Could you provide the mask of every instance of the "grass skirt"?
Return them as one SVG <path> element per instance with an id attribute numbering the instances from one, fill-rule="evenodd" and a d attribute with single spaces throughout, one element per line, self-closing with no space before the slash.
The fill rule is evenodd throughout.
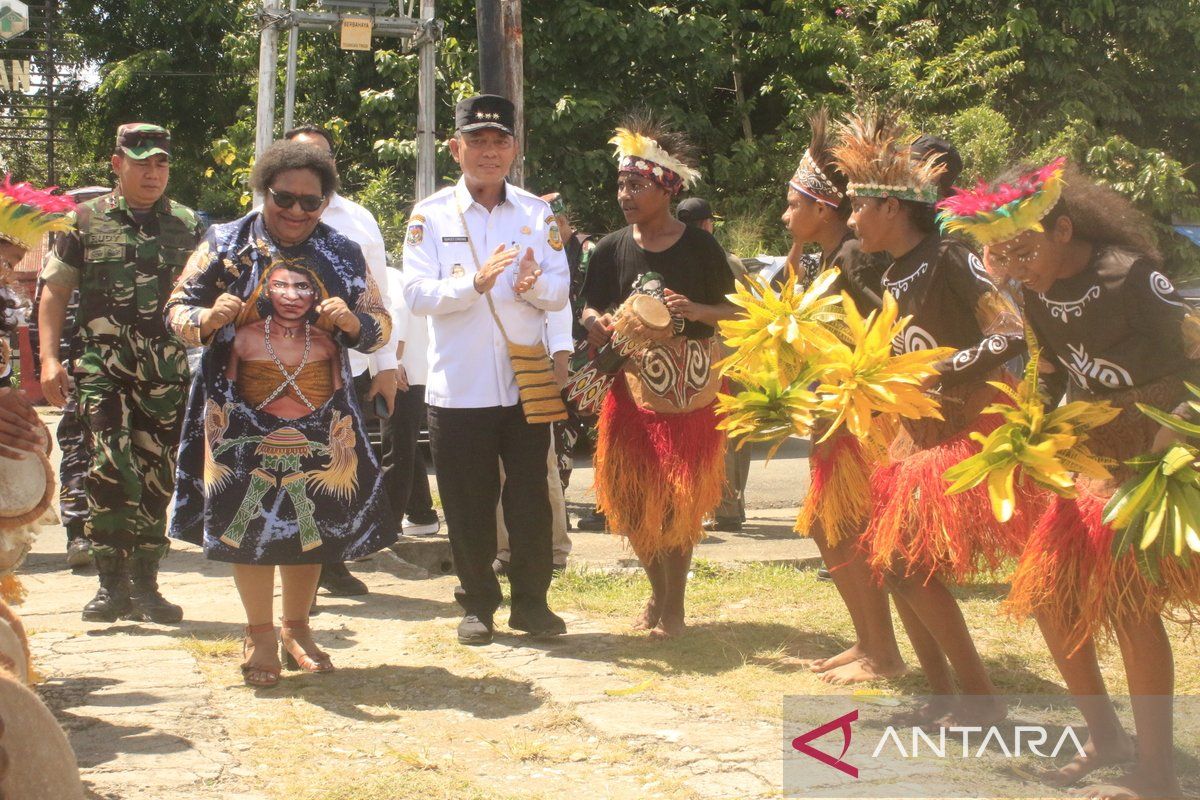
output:
<path id="1" fill-rule="evenodd" d="M 1160 560 L 1158 580 L 1153 580 L 1139 569 L 1133 546 L 1118 557 L 1112 553 L 1113 529 L 1103 523 L 1103 509 L 1119 485 L 1133 474 L 1127 467 L 1116 466 L 1110 480 L 1080 478 L 1077 482 L 1078 495 L 1075 499 L 1055 498 L 1038 522 L 1016 569 L 1006 609 L 1015 616 L 1041 616 L 1066 633 L 1072 652 L 1091 637 L 1108 639 L 1125 620 L 1135 624 L 1148 616 L 1172 612 L 1190 622 L 1200 618 L 1200 554 L 1193 554 L 1187 565 L 1172 556 Z M 1147 385 L 1104 396 L 1123 411 L 1115 420 L 1091 432 L 1087 443 L 1096 454 L 1121 462 L 1149 451 L 1160 426 L 1135 408 L 1139 401 L 1170 411 L 1185 396 L 1181 378 L 1169 376 Z M 1075 399 L 1095 399 L 1085 395 Z"/>
<path id="2" fill-rule="evenodd" d="M 864 442 L 845 432 L 840 432 L 824 443 L 814 444 L 809 460 L 810 486 L 799 511 L 794 530 L 804 536 L 823 535 L 828 545 L 833 547 L 861 533 L 872 510 L 871 477 L 873 470 L 887 458 L 881 448 L 869 442 Z"/>
<path id="3" fill-rule="evenodd" d="M 1002 424 L 1000 415 L 960 414 L 956 420 L 947 412 L 947 423 L 939 426 L 944 433 L 962 422 L 957 431 L 924 446 L 917 444 L 937 437 L 931 434 L 932 421 L 922 421 L 915 427 L 905 420 L 892 445 L 892 462 L 876 469 L 871 478 L 871 492 L 874 499 L 871 521 L 862 541 L 872 568 L 879 574 L 886 572 L 928 580 L 935 575 L 957 584 L 968 580 L 982 568 L 997 569 L 1005 558 L 1020 554 L 1036 515 L 1037 492 L 1019 489 L 1016 513 L 1008 524 L 995 520 L 985 484 L 951 497 L 946 495 L 947 482 L 942 475 L 948 468 L 979 452 L 979 444 L 969 438 L 974 431 L 986 435 Z M 989 403 L 1005 399 L 1001 393 L 990 387 Z M 978 398 L 970 405 L 979 408 L 987 404 Z"/>
<path id="4" fill-rule="evenodd" d="M 1067 634 L 1067 643 L 1072 653 L 1090 637 L 1109 638 L 1123 619 L 1133 622 L 1174 609 L 1192 621 L 1200 610 L 1200 554 L 1185 567 L 1176 558 L 1161 559 L 1159 582 L 1153 582 L 1138 567 L 1132 547 L 1116 558 L 1112 551 L 1113 529 L 1101 521 L 1108 497 L 1081 491 L 1075 499 L 1056 497 L 1038 523 L 1019 563 L 1006 606 L 1008 611 L 1017 616 L 1042 615 Z"/>
<path id="5" fill-rule="evenodd" d="M 594 460 L 597 507 L 606 515 L 610 529 L 627 537 L 638 556 L 647 561 L 659 553 L 693 547 L 703 536 L 702 519 L 720 503 L 724 482 L 725 432 L 718 429 L 714 403 L 684 414 L 662 414 L 637 407 L 622 379 L 613 383 L 604 401 L 598 424 L 598 442 Z"/>

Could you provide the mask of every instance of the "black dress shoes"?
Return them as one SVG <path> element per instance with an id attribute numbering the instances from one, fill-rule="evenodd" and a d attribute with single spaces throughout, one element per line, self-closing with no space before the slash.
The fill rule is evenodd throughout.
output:
<path id="1" fill-rule="evenodd" d="M 351 574 L 345 564 L 340 562 L 323 564 L 319 584 L 330 595 L 336 597 L 348 597 L 366 595 L 369 591 L 365 583 Z"/>
<path id="2" fill-rule="evenodd" d="M 514 609 L 511 613 L 508 625 L 513 629 L 523 631 L 534 636 L 555 636 L 565 634 L 567 629 L 564 620 L 555 614 L 547 608 L 533 612 Z"/>
<path id="3" fill-rule="evenodd" d="M 466 614 L 462 619 L 457 627 L 457 638 L 459 643 L 467 645 L 483 645 L 491 643 L 493 636 L 492 625 L 483 621 L 477 616 L 473 614 Z"/>

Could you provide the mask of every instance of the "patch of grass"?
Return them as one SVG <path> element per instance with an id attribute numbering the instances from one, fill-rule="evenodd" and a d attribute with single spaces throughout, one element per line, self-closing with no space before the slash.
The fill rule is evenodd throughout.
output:
<path id="1" fill-rule="evenodd" d="M 518 734 L 491 745 L 506 759 L 519 762 L 547 762 L 560 761 L 565 758 L 552 746 L 545 740 L 531 736 Z"/>
<path id="2" fill-rule="evenodd" d="M 319 786 L 311 785 L 287 796 L 296 800 L 507 800 L 518 796 L 478 787 L 465 779 L 422 770 L 380 770 L 370 769 L 348 772 Z M 523 792 L 519 796 L 523 798 L 537 798 L 542 796 Z M 326 774 L 325 779 L 334 777 Z"/>
<path id="3" fill-rule="evenodd" d="M 606 620 L 616 635 L 587 657 L 611 662 L 622 668 L 631 685 L 655 676 L 654 697 L 691 705 L 720 708 L 734 717 L 772 718 L 778 716 L 780 695 L 847 693 L 850 689 L 827 685 L 804 667 L 802 660 L 834 655 L 854 642 L 854 631 L 847 612 L 833 584 L 816 580 L 815 570 L 779 565 L 722 566 L 696 561 L 688 589 L 688 635 L 675 640 L 656 643 L 644 635 L 628 632 L 628 625 L 650 592 L 645 576 L 570 569 L 552 584 L 551 605 Z M 975 641 L 1000 692 L 1007 694 L 1062 694 L 1066 691 L 1037 627 L 1030 621 L 1017 621 L 1003 613 L 1009 568 L 1002 568 L 954 590 Z M 1175 645 L 1177 694 L 1200 692 L 1200 648 L 1181 625 L 1168 627 Z M 871 687 L 895 694 L 924 694 L 930 691 L 894 612 L 893 622 L 903 655 L 913 671 L 897 679 L 878 682 Z M 1101 648 L 1101 664 L 1113 694 L 1128 692 L 1119 652 L 1115 647 Z"/>
<path id="4" fill-rule="evenodd" d="M 232 637 L 223 637 L 215 639 L 201 639 L 194 636 L 180 640 L 178 645 L 198 660 L 224 660 L 242 655 L 242 639 Z"/>

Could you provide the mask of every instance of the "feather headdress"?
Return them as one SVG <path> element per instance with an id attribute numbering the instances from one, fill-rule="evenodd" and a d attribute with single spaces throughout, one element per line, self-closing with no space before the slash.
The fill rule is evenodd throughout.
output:
<path id="1" fill-rule="evenodd" d="M 811 137 L 810 143 L 789 183 L 792 189 L 832 208 L 838 208 L 845 197 L 845 192 L 829 178 L 826 169 L 831 163 L 828 132 L 829 123 L 828 112 L 822 108 L 810 117 Z"/>
<path id="2" fill-rule="evenodd" d="M 618 127 L 608 144 L 615 145 L 619 171 L 638 173 L 661 185 L 673 194 L 693 186 L 701 177 L 699 172 L 662 147 L 657 140 L 641 132 L 625 127 Z"/>
<path id="3" fill-rule="evenodd" d="M 954 189 L 954 195 L 939 203 L 939 220 L 944 231 L 966 233 L 985 247 L 1009 240 L 1026 231 L 1043 232 L 1042 221 L 1059 201 L 1064 185 L 1063 175 L 1066 162 L 1065 157 L 1059 157 L 1043 167 L 1021 176 L 1011 183 L 1004 183 L 993 187 L 981 181 L 971 190 Z"/>
<path id="4" fill-rule="evenodd" d="M 849 179 L 848 195 L 866 197 L 888 197 L 930 204 L 936 203 L 939 197 L 939 179 L 946 169 L 935 154 L 919 160 L 913 158 L 905 127 L 898 120 L 894 112 L 872 110 L 861 116 L 852 113 L 839 127 L 839 142 L 831 149 L 835 163 Z"/>
<path id="5" fill-rule="evenodd" d="M 75 209 L 75 202 L 68 197 L 51 194 L 50 190 L 40 190 L 27 183 L 12 184 L 11 176 L 6 176 L 0 187 L 0 239 L 16 244 L 26 249 L 34 248 L 46 232 L 70 230 L 71 224 L 66 215 Z"/>

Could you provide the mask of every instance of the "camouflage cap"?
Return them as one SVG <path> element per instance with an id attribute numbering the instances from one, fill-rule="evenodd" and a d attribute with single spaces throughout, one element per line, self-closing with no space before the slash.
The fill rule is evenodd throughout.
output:
<path id="1" fill-rule="evenodd" d="M 158 154 L 170 156 L 170 134 L 168 130 L 160 126 L 147 123 L 127 123 L 118 127 L 116 138 L 116 151 L 136 160 L 142 160 Z"/>

